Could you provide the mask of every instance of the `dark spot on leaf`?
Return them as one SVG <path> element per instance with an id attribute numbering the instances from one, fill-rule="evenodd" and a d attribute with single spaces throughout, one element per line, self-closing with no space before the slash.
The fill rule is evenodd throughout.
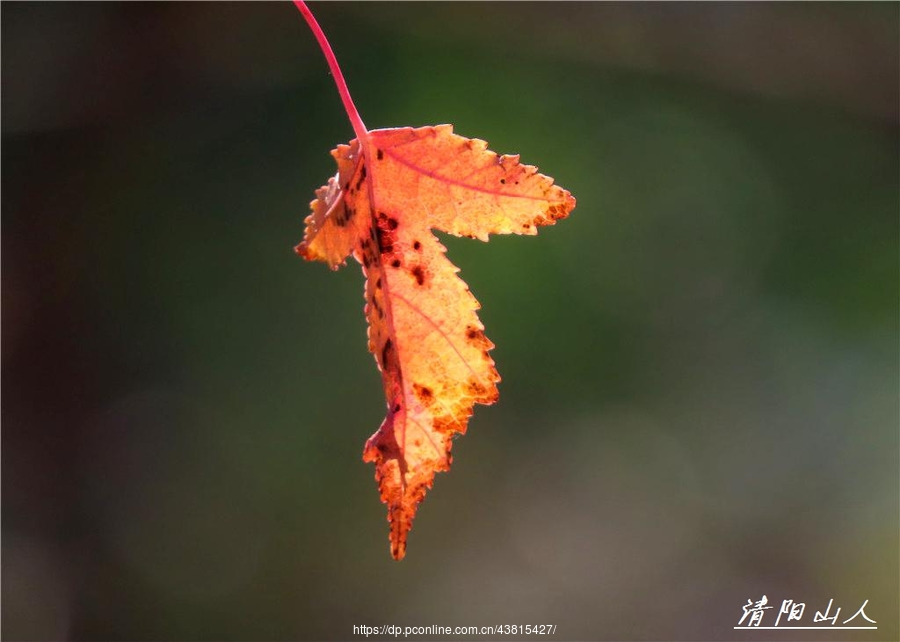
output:
<path id="1" fill-rule="evenodd" d="M 469 341 L 473 346 L 483 348 L 481 349 L 489 350 L 492 346 L 490 342 L 485 336 L 483 330 L 471 325 L 466 326 L 466 335 Z M 486 351 L 484 355 L 487 355 Z"/>
<path id="2" fill-rule="evenodd" d="M 412 269 L 412 273 L 415 278 L 418 285 L 423 285 L 425 278 L 425 273 L 423 268 L 419 264 Z"/>
<path id="3" fill-rule="evenodd" d="M 382 287 L 382 282 L 381 277 L 378 277 L 375 284 L 376 289 L 381 289 Z"/>
<path id="4" fill-rule="evenodd" d="M 379 304 L 377 299 L 373 297 L 371 300 L 372 307 L 374 308 L 378 315 L 380 320 L 384 318 L 384 311 L 380 304 Z"/>
<path id="5" fill-rule="evenodd" d="M 401 406 L 399 403 L 394 405 L 393 410 L 394 413 L 398 412 L 401 410 Z"/>
<path id="6" fill-rule="evenodd" d="M 551 205 L 548 211 L 549 215 L 554 219 L 558 219 L 563 218 L 567 216 L 567 212 L 565 206 L 561 204 L 555 204 Z"/>
<path id="7" fill-rule="evenodd" d="M 487 392 L 487 388 L 480 382 L 476 380 L 472 379 L 467 382 L 467 391 L 473 396 L 478 397 L 482 397 Z"/>
<path id="8" fill-rule="evenodd" d="M 383 160 L 383 150 L 379 149 L 377 151 L 377 160 Z"/>
<path id="9" fill-rule="evenodd" d="M 387 367 L 387 363 L 390 353 L 392 349 L 392 342 L 389 338 L 385 343 L 381 353 L 381 359 L 382 365 L 385 369 Z"/>
<path id="10" fill-rule="evenodd" d="M 416 250 L 420 250 L 422 246 L 420 242 L 419 241 L 415 241 L 413 245 L 414 249 Z"/>
<path id="11" fill-rule="evenodd" d="M 354 188 L 358 191 L 361 185 L 366 177 L 366 168 L 364 164 L 361 169 L 359 177 Z"/>
<path id="12" fill-rule="evenodd" d="M 423 405 L 427 406 L 434 402 L 434 392 L 428 387 L 414 382 L 413 387 L 414 392 Z"/>
<path id="13" fill-rule="evenodd" d="M 384 319 L 384 310 L 375 297 L 372 297 L 371 302 L 373 307 L 376 311 L 380 319 Z"/>
<path id="14" fill-rule="evenodd" d="M 388 254 L 392 252 L 393 248 L 393 236 L 388 232 L 379 226 L 377 233 L 379 247 L 382 254 Z"/>
<path id="15" fill-rule="evenodd" d="M 401 263 L 402 262 L 398 259 L 394 259 L 391 263 L 391 266 L 395 268 L 396 268 L 400 267 Z"/>
<path id="16" fill-rule="evenodd" d="M 505 184 L 506 182 L 505 178 L 501 178 L 500 181 L 501 184 Z"/>
<path id="17" fill-rule="evenodd" d="M 377 234 L 379 247 L 382 254 L 388 254 L 393 252 L 393 247 L 396 234 L 394 232 L 398 224 L 396 220 L 388 217 L 384 212 L 377 212 Z"/>

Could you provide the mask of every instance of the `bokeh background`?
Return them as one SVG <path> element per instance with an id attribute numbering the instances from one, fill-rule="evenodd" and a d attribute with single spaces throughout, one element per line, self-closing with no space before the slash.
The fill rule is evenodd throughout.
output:
<path id="1" fill-rule="evenodd" d="M 822 633 L 733 632 L 748 598 L 806 602 L 805 624 L 833 598 L 843 621 L 865 601 L 878 631 L 846 631 L 833 639 L 898 640 L 898 18 L 898 4 L 708 4 L 316 3 L 312 7 L 330 38 L 369 128 L 444 123 L 538 166 L 579 199 L 572 217 L 534 237 L 495 237 L 489 243 L 442 237 L 477 298 L 503 381 L 499 405 L 477 408 L 468 435 L 456 442 L 453 472 L 439 476 L 416 521 L 405 561 L 390 560 L 385 515 L 361 447 L 385 414 L 379 376 L 366 346 L 361 274 L 355 263 L 336 273 L 293 255 L 313 191 L 335 172 L 329 149 L 353 136 L 322 56 L 297 11 L 289 3 L 2 3 L 2 634 L 8 640 L 353 640 L 353 625 L 557 624 L 555 639 L 816 639 Z"/>

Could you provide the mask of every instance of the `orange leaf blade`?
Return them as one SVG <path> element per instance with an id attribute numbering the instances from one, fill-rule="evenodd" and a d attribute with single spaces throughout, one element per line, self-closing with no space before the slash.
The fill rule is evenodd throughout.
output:
<path id="1" fill-rule="evenodd" d="M 331 153 L 338 165 L 338 172 L 327 184 L 316 190 L 316 199 L 310 203 L 311 213 L 305 220 L 306 227 L 303 241 L 294 250 L 308 260 L 318 260 L 328 263 L 332 269 L 337 269 L 358 244 L 361 227 L 365 227 L 366 223 L 355 216 L 355 212 L 348 203 L 346 197 L 353 187 L 360 184 L 359 172 L 361 155 L 358 141 L 354 140 L 348 145 L 340 145 Z"/>
<path id="2" fill-rule="evenodd" d="M 417 210 L 427 219 L 427 226 L 452 234 L 487 240 L 489 234 L 536 234 L 538 226 L 549 225 L 566 216 L 575 207 L 575 200 L 568 191 L 554 185 L 553 179 L 538 173 L 535 167 L 521 164 L 517 155 L 499 155 L 487 149 L 486 142 L 455 135 L 450 124 L 432 127 L 387 129 L 370 132 L 372 145 L 380 151 L 373 162 L 379 190 L 383 190 L 389 200 L 380 205 L 404 211 Z"/>
<path id="3" fill-rule="evenodd" d="M 405 555 L 407 537 L 419 506 L 437 473 L 449 470 L 453 434 L 464 433 L 475 404 L 492 404 L 498 399 L 499 375 L 488 352 L 495 346 L 486 338 L 476 312 L 480 307 L 431 230 L 438 229 L 457 235 L 487 239 L 490 233 L 536 234 L 536 228 L 568 216 L 576 200 L 533 167 L 520 164 L 517 156 L 498 156 L 482 141 L 456 136 L 448 124 L 434 127 L 386 129 L 368 132 L 364 142 L 338 147 L 333 153 L 338 163 L 338 175 L 316 193 L 303 241 L 296 250 L 308 260 L 323 260 L 335 269 L 351 253 L 363 265 L 369 345 L 380 371 L 388 410 L 386 418 L 366 444 L 362 459 L 376 464 L 376 478 L 391 526 L 391 553 L 396 560 Z"/>

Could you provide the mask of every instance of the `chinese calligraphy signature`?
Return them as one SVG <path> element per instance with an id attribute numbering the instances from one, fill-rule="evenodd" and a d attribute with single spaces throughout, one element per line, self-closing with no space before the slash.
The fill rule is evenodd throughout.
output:
<path id="1" fill-rule="evenodd" d="M 841 626 L 836 626 L 842 607 L 837 607 L 833 615 L 830 614 L 835 600 L 830 599 L 824 612 L 816 611 L 812 619 L 813 623 L 821 626 L 812 626 L 790 625 L 792 621 L 801 622 L 807 605 L 802 602 L 797 602 L 792 599 L 783 600 L 773 626 L 761 626 L 767 610 L 773 609 L 775 605 L 770 605 L 767 596 L 763 595 L 759 600 L 748 599 L 747 604 L 742 606 L 743 614 L 735 628 L 849 628 L 855 629 L 860 628 L 874 629 L 878 627 L 865 625 L 863 620 L 873 625 L 877 623 L 866 614 L 864 609 L 870 600 L 865 600 L 853 616 L 843 621 Z M 831 626 L 820 624 L 831 621 Z M 854 626 L 844 626 L 856 621 Z M 783 621 L 788 624 L 779 626 Z"/>

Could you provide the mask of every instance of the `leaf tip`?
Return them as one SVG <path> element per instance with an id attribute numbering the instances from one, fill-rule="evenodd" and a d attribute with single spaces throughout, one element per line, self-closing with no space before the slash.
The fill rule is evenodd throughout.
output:
<path id="1" fill-rule="evenodd" d="M 396 539 L 392 538 L 391 545 L 391 554 L 394 560 L 399 561 L 403 560 L 405 556 L 406 552 L 406 544 L 405 537 L 402 539 Z"/>

